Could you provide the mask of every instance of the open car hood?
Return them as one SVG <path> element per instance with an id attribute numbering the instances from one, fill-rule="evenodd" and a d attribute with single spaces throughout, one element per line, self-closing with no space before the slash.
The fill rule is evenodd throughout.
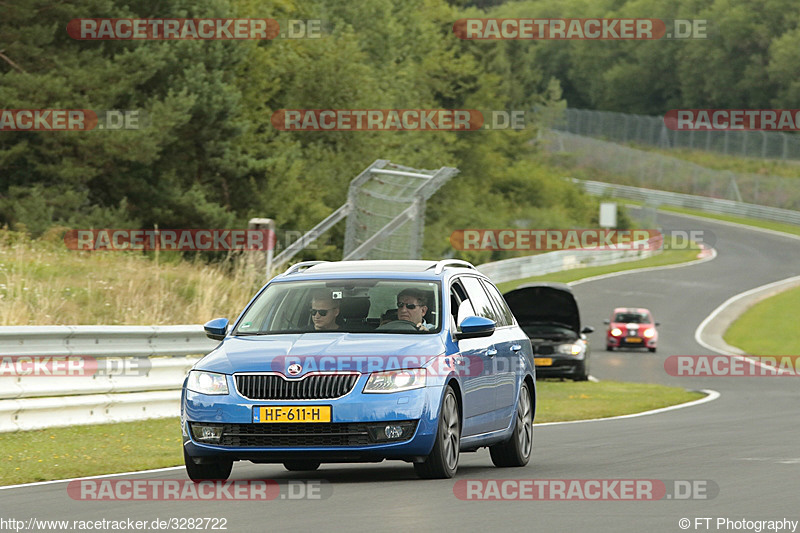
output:
<path id="1" fill-rule="evenodd" d="M 503 295 L 510 308 L 520 325 L 524 327 L 536 322 L 552 321 L 561 323 L 573 330 L 576 334 L 580 336 L 580 318 L 577 303 L 571 290 L 567 285 L 559 283 L 542 283 L 524 285 Z"/>

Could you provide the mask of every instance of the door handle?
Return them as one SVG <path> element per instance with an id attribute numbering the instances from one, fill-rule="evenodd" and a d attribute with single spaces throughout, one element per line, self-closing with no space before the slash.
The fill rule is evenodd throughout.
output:
<path id="1" fill-rule="evenodd" d="M 510 347 L 511 351 L 516 352 L 520 351 L 522 348 L 522 346 L 518 344 L 515 344 Z"/>
<path id="2" fill-rule="evenodd" d="M 494 357 L 497 353 L 497 350 L 494 348 L 490 348 L 486 350 L 486 355 L 490 357 Z"/>

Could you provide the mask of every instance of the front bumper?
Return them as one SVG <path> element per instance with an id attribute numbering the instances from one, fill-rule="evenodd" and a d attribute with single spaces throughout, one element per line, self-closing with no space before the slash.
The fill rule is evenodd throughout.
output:
<path id="1" fill-rule="evenodd" d="M 433 446 L 443 388 L 439 384 L 404 392 L 381 394 L 362 394 L 368 375 L 361 376 L 351 392 L 337 399 L 313 400 L 251 400 L 240 395 L 235 389 L 232 376 L 227 376 L 230 394 L 224 395 L 204 395 L 184 389 L 181 404 L 181 420 L 184 448 L 188 455 L 201 461 L 217 459 L 248 460 L 256 462 L 280 462 L 299 459 L 326 462 L 377 461 L 384 459 L 416 460 L 429 454 Z M 254 423 L 253 409 L 258 406 L 314 406 L 331 405 L 331 421 L 327 423 Z M 198 440 L 192 431 L 192 425 L 197 423 L 222 428 L 222 437 L 217 444 Z M 396 440 L 375 440 L 383 426 L 390 422 L 411 428 Z"/>
<path id="2" fill-rule="evenodd" d="M 584 365 L 585 358 L 582 355 L 580 359 L 572 356 L 560 355 L 552 355 L 540 358 L 533 358 L 536 365 L 536 377 L 551 377 L 570 376 L 581 372 Z M 544 365 L 536 364 L 536 359 L 552 359 L 552 365 Z"/>
<path id="3" fill-rule="evenodd" d="M 629 342 L 625 339 L 629 337 L 619 337 L 607 336 L 607 346 L 611 347 L 642 348 L 653 348 L 657 346 L 657 338 L 652 338 L 648 339 L 644 337 L 637 336 L 633 337 L 641 340 L 638 342 Z"/>

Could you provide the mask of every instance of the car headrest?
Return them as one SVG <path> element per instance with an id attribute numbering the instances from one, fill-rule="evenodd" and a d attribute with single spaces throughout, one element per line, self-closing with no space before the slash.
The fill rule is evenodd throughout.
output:
<path id="1" fill-rule="evenodd" d="M 344 319 L 362 319 L 367 317 L 370 307 L 370 301 L 369 297 L 348 297 L 350 298 L 345 298 L 340 301 L 340 312 L 339 316 Z"/>

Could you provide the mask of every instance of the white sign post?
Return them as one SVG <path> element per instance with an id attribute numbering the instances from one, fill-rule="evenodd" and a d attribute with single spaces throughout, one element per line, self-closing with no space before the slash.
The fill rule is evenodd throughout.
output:
<path id="1" fill-rule="evenodd" d="M 617 225 L 617 202 L 600 202 L 599 221 L 599 225 L 605 229 L 615 228 Z"/>
<path id="2" fill-rule="evenodd" d="M 248 221 L 248 229 L 263 230 L 268 230 L 266 246 L 266 261 L 265 259 L 266 280 L 269 281 L 271 274 L 271 269 L 274 250 L 274 244 L 276 243 L 275 232 L 275 224 L 273 219 L 267 218 L 253 218 Z"/>

